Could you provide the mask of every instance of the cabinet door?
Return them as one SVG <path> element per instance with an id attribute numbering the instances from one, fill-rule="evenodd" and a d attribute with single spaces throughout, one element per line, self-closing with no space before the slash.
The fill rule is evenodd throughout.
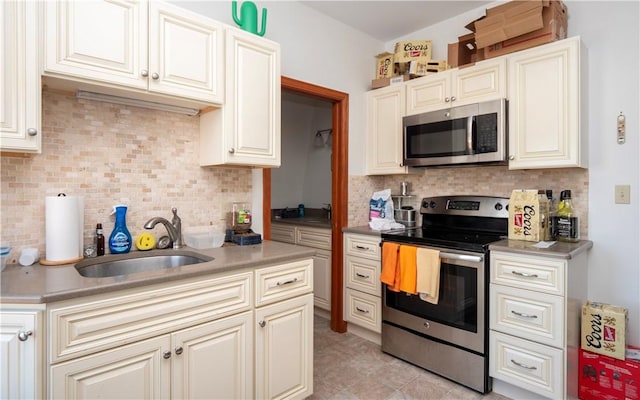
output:
<path id="1" fill-rule="evenodd" d="M 224 99 L 223 80 L 223 25 L 212 20 L 165 3 L 153 1 L 149 3 L 149 91 L 197 99 L 210 103 L 222 103 Z"/>
<path id="2" fill-rule="evenodd" d="M 450 106 L 451 100 L 451 77 L 454 70 L 446 71 L 411 80 L 406 85 L 406 115 L 412 115 L 424 112 L 442 109 Z"/>
<path id="3" fill-rule="evenodd" d="M 366 135 L 367 139 L 366 158 L 366 175 L 407 174 L 408 168 L 402 165 L 403 157 L 403 135 L 402 118 L 405 112 L 405 85 L 396 85 L 367 92 L 367 112 Z"/>
<path id="4" fill-rule="evenodd" d="M 253 313 L 249 311 L 244 313 L 201 325 L 172 334 L 173 365 L 172 378 L 172 399 L 253 399 L 253 356 L 254 352 L 253 343 L 254 332 L 253 327 Z"/>
<path id="5" fill-rule="evenodd" d="M 147 53 L 148 34 L 147 21 L 147 2 L 113 0 L 111 1 L 50 1 L 44 2 L 46 20 L 45 25 L 45 46 L 44 73 L 48 75 L 61 75 L 69 77 L 123 85 L 147 89 L 147 78 L 142 75 L 148 66 Z"/>
<path id="6" fill-rule="evenodd" d="M 271 240 L 276 241 L 284 242 L 286 243 L 295 244 L 296 238 L 296 226 L 292 225 L 272 223 L 271 228 Z"/>
<path id="7" fill-rule="evenodd" d="M 49 375 L 50 387 L 49 398 L 64 399 L 94 399 L 98 398 L 111 399 L 168 399 L 170 395 L 171 369 L 171 362 L 170 335 L 165 335 L 151 339 L 51 366 Z"/>
<path id="8" fill-rule="evenodd" d="M 313 259 L 314 265 L 313 263 L 314 301 L 314 306 L 326 310 L 330 311 L 331 307 L 331 251 L 318 249 Z"/>
<path id="9" fill-rule="evenodd" d="M 506 60 L 503 56 L 497 59 L 482 61 L 472 67 L 455 70 L 452 79 L 452 104 L 456 106 L 504 98 L 507 96 L 507 89 Z"/>
<path id="10" fill-rule="evenodd" d="M 226 121 L 227 147 L 223 149 L 227 155 L 229 164 L 272 166 L 280 166 L 281 158 L 280 140 L 281 132 L 281 114 L 280 49 L 278 44 L 261 38 L 250 33 L 229 28 L 226 32 L 226 90 L 225 109 L 228 117 Z"/>
<path id="11" fill-rule="evenodd" d="M 509 169 L 576 167 L 586 167 L 586 129 L 582 129 L 581 118 L 587 117 L 581 113 L 580 78 L 580 45 L 579 38 L 573 38 L 507 55 L 509 82 Z"/>
<path id="12" fill-rule="evenodd" d="M 256 399 L 304 399 L 313 393 L 313 294 L 305 295 L 256 309 L 255 315 L 256 329 Z"/>
<path id="13" fill-rule="evenodd" d="M 41 153 L 41 81 L 39 67 L 39 60 L 37 56 L 39 19 L 37 13 L 38 3 L 33 1 L 1 1 L 0 6 L 0 18 L 3 28 L 3 33 L 0 43 L 0 85 L 2 93 L 0 99 L 0 150 L 5 151 Z"/>
<path id="14" fill-rule="evenodd" d="M 40 316 L 39 312 L 22 311 L 10 312 L 1 311 L 0 318 L 0 399 L 31 399 L 42 398 L 42 378 L 41 374 L 42 368 L 42 348 L 39 344 L 41 340 L 42 330 L 40 326 Z"/>

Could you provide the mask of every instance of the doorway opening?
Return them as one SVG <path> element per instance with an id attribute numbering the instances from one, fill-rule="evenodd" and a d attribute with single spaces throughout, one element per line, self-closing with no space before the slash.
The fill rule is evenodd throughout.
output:
<path id="1" fill-rule="evenodd" d="M 348 94 L 331 89 L 286 77 L 281 77 L 281 90 L 299 95 L 306 96 L 331 103 L 332 125 L 331 186 L 331 197 L 332 213 L 331 226 L 332 238 L 331 261 L 331 330 L 338 332 L 346 332 L 346 323 L 343 317 L 343 259 L 343 242 L 342 227 L 347 226 L 348 218 Z M 263 227 L 265 239 L 271 239 L 271 170 L 266 167 L 263 171 Z"/>

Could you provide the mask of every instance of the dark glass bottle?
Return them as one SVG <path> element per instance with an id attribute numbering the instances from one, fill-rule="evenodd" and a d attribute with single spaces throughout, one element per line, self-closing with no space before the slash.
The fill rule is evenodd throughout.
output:
<path id="1" fill-rule="evenodd" d="M 97 256 L 103 256 L 105 253 L 105 238 L 103 232 L 102 224 L 98 223 L 96 227 L 96 252 Z"/>

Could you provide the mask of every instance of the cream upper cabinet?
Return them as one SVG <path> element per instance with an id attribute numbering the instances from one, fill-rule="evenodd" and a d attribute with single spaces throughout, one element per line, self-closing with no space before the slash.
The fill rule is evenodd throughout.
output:
<path id="1" fill-rule="evenodd" d="M 405 114 L 405 85 L 399 84 L 367 92 L 366 97 L 367 101 L 366 138 L 366 175 L 408 174 L 408 167 L 403 166 L 403 135 L 402 118 Z"/>
<path id="2" fill-rule="evenodd" d="M 43 343 L 44 337 L 42 309 L 22 307 L 18 305 L 14 306 L 3 304 L 0 313 L 0 399 L 38 399 L 43 398 Z"/>
<path id="3" fill-rule="evenodd" d="M 279 167 L 281 162 L 280 138 L 281 134 L 281 60 L 279 44 L 250 33 L 234 28 L 227 28 L 225 36 L 226 63 L 225 68 L 225 107 L 202 114 L 200 118 L 200 162 L 201 166 L 224 165 L 243 165 L 263 167 Z"/>
<path id="4" fill-rule="evenodd" d="M 406 83 L 406 115 L 412 115 L 424 112 L 438 110 L 449 107 L 497 99 L 506 97 L 507 89 L 506 61 L 504 57 L 479 62 L 473 66 L 461 69 L 454 69 L 411 80 Z"/>
<path id="5" fill-rule="evenodd" d="M 223 100 L 223 63 L 222 59 L 223 25 L 215 21 L 172 5 L 156 1 L 50 1 L 44 2 L 45 14 L 45 38 L 43 75 L 98 85 L 89 89 L 99 91 L 101 87 L 112 93 L 115 87 L 186 98 L 203 103 L 220 104 Z"/>
<path id="6" fill-rule="evenodd" d="M 1 89 L 0 106 L 0 150 L 14 152 L 41 153 L 41 82 L 38 55 L 38 37 L 39 21 L 37 9 L 38 3 L 34 1 L 1 1 L 0 6 L 0 19 L 3 29 L 0 45 L 0 85 Z"/>
<path id="7" fill-rule="evenodd" d="M 511 54 L 507 56 L 509 80 L 509 169 L 577 167 L 587 168 L 587 123 L 586 102 L 581 99 L 586 95 L 583 91 L 586 75 L 584 67 L 586 56 L 584 47 L 579 37 L 575 37 Z"/>

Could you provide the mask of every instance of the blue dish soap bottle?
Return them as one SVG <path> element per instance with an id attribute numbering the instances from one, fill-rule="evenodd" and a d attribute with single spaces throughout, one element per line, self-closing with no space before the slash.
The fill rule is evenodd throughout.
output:
<path id="1" fill-rule="evenodd" d="M 127 205 L 116 205 L 112 214 L 116 213 L 116 219 L 114 228 L 109 238 L 109 249 L 112 254 L 121 254 L 129 252 L 132 246 L 132 237 L 126 225 L 126 217 Z"/>

